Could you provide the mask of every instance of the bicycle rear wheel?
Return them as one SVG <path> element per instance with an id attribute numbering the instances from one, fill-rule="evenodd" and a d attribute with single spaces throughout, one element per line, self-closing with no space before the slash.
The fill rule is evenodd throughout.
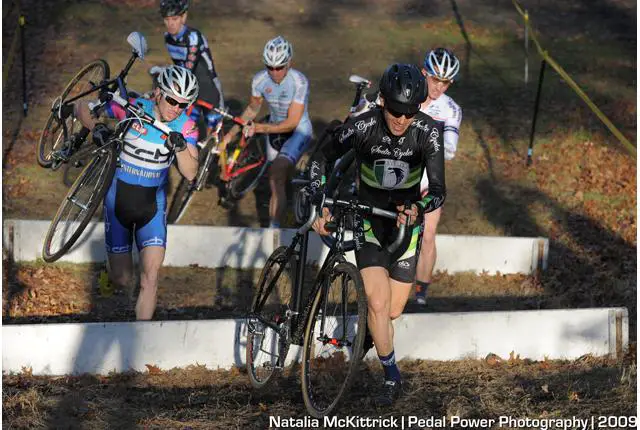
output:
<path id="1" fill-rule="evenodd" d="M 248 374 L 252 385 L 256 388 L 264 388 L 284 365 L 290 344 L 288 313 L 292 298 L 293 284 L 291 275 L 293 266 L 287 258 L 287 247 L 281 246 L 274 251 L 267 261 L 262 271 L 258 285 L 258 290 L 254 298 L 250 314 L 247 320 L 248 328 L 246 351 L 246 359 Z"/>
<path id="2" fill-rule="evenodd" d="M 104 60 L 98 59 L 84 66 L 71 80 L 64 89 L 60 97 L 56 101 L 41 133 L 37 146 L 37 161 L 43 167 L 47 168 L 51 166 L 52 162 L 52 153 L 63 148 L 64 141 L 63 122 L 64 121 L 69 136 L 80 131 L 82 127 L 82 125 L 71 112 L 63 112 L 63 119 L 60 118 L 57 107 L 64 105 L 66 100 L 98 86 L 101 81 L 109 78 L 110 71 L 108 65 Z M 88 95 L 80 100 L 89 99 L 92 95 Z M 69 106 L 66 110 L 73 107 Z"/>
<path id="3" fill-rule="evenodd" d="M 351 383 L 360 362 L 366 328 L 367 306 L 363 282 L 358 270 L 352 263 L 339 263 L 332 268 L 328 276 L 327 284 L 317 290 L 306 322 L 303 349 L 302 388 L 304 402 L 310 415 L 320 418 L 331 413 Z"/>
<path id="4" fill-rule="evenodd" d="M 227 197 L 233 200 L 238 200 L 255 188 L 265 172 L 269 164 L 267 161 L 266 142 L 264 136 L 254 136 L 246 140 L 246 145 L 243 149 L 231 173 L 231 177 L 227 184 Z M 240 139 L 230 146 L 228 153 L 232 154 L 235 149 L 241 143 Z"/>
<path id="5" fill-rule="evenodd" d="M 66 195 L 49 227 L 43 247 L 43 259 L 47 262 L 53 262 L 63 256 L 79 238 L 101 202 L 102 202 L 114 176 L 117 163 L 117 152 L 115 142 L 100 149 L 96 149 L 94 158 L 89 162 Z"/>

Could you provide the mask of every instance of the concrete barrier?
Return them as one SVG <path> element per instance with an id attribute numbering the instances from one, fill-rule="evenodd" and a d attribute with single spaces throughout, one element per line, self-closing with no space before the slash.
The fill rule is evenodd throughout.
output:
<path id="1" fill-rule="evenodd" d="M 244 319 L 188 321 L 6 325 L 2 326 L 2 372 L 20 372 L 24 366 L 37 375 L 53 375 L 89 373 L 103 374 L 130 370 L 147 371 L 147 364 L 168 369 L 196 364 L 205 365 L 209 368 L 227 368 L 244 365 L 246 338 L 246 325 Z M 454 360 L 466 358 L 483 358 L 490 352 L 506 359 L 512 351 L 521 357 L 535 360 L 552 359 L 575 359 L 584 355 L 621 357 L 629 345 L 628 312 L 626 308 L 593 308 L 572 310 L 538 310 L 530 311 L 410 314 L 404 315 L 395 322 L 395 350 L 397 359 Z M 292 347 L 288 358 L 289 362 L 300 358 L 299 347 Z M 376 358 L 373 349 L 367 357 Z"/>
<path id="2" fill-rule="evenodd" d="M 295 231 L 288 229 L 281 230 L 185 225 L 169 225 L 168 230 L 168 245 L 165 261 L 165 266 L 185 266 L 196 264 L 205 267 L 261 268 L 273 249 L 281 244 L 288 244 Z M 435 269 L 452 273 L 470 271 L 478 273 L 520 273 L 529 274 L 546 268 L 549 245 L 548 238 L 493 237 L 454 235 L 438 235 L 436 239 L 438 251 L 438 258 Z M 4 249 L 17 261 L 33 261 L 41 257 L 42 245 L 50 221 L 26 220 L 5 220 L 3 226 Z M 104 246 L 104 228 L 102 223 L 90 223 L 80 240 L 60 261 L 83 263 L 102 261 L 106 258 Z M 308 262 L 322 262 L 328 251 L 316 234 L 312 233 L 310 237 Z M 355 263 L 353 253 L 349 253 L 348 258 Z"/>

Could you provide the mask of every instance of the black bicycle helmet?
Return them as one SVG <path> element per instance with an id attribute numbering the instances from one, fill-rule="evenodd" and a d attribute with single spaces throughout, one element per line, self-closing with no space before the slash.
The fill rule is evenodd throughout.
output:
<path id="1" fill-rule="evenodd" d="M 160 12 L 163 18 L 174 16 L 181 15 L 188 10 L 189 4 L 188 0 L 161 0 L 160 5 Z"/>
<path id="2" fill-rule="evenodd" d="M 399 113 L 410 114 L 414 114 L 418 112 L 421 104 L 427 99 L 427 88 L 425 79 L 420 70 L 417 66 L 410 64 L 393 64 L 386 69 L 380 81 L 379 88 L 385 104 L 389 109 Z"/>

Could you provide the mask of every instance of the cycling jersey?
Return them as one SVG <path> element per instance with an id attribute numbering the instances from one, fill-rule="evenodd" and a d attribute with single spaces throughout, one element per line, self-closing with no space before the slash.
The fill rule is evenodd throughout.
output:
<path id="1" fill-rule="evenodd" d="M 124 137 L 124 143 L 119 156 L 119 163 L 112 182 L 104 200 L 105 237 L 107 253 L 126 253 L 131 251 L 132 237 L 135 231 L 136 244 L 139 250 L 147 246 L 166 246 L 166 193 L 165 188 L 170 168 L 174 158 L 174 153 L 165 147 L 166 135 L 148 123 L 142 123 L 130 117 L 131 124 Z M 179 117 L 165 124 L 173 130 L 182 133 L 189 145 L 195 145 L 198 137 L 195 123 L 183 112 Z M 122 120 L 128 116 L 124 108 L 111 101 L 105 110 L 108 116 Z M 141 106 L 147 114 L 154 116 L 154 102 L 143 98 L 131 99 L 130 103 Z"/>
<path id="2" fill-rule="evenodd" d="M 308 80 L 302 73 L 294 69 L 289 69 L 286 76 L 280 84 L 275 83 L 269 75 L 267 70 L 260 71 L 252 78 L 252 96 L 266 99 L 270 111 L 269 118 L 269 123 L 278 123 L 283 121 L 287 118 L 290 105 L 294 102 L 304 105 L 304 111 L 299 123 L 288 140 L 284 144 L 278 155 L 283 156 L 289 160 L 295 165 L 310 143 L 312 135 L 312 126 L 307 110 L 309 90 Z"/>
<path id="3" fill-rule="evenodd" d="M 382 108 L 378 107 L 349 120 L 334 132 L 334 138 L 328 141 L 319 152 L 319 160 L 314 160 L 310 169 L 312 183 L 319 183 L 318 178 L 324 174 L 326 164 L 330 165 L 353 147 L 359 172 L 358 198 L 361 202 L 395 212 L 397 207 L 409 202 L 418 204 L 424 212 L 430 212 L 442 206 L 446 196 L 444 169 L 443 124 L 434 120 L 422 112 L 417 113 L 413 121 L 403 135 L 396 136 L 390 132 L 386 124 Z M 416 222 L 400 248 L 393 256 L 386 251 L 394 237 L 397 222 L 377 217 L 363 220 L 362 226 L 357 227 L 356 235 L 364 236 L 364 243 L 357 244 L 356 255 L 358 267 L 383 266 L 389 271 L 391 277 L 402 282 L 412 282 L 415 273 L 416 253 L 420 239 L 420 221 Z M 420 179 L 425 167 L 431 184 L 428 194 L 421 199 L 420 192 Z M 327 190 L 328 195 L 332 195 L 332 190 Z"/>
<path id="4" fill-rule="evenodd" d="M 185 25 L 179 33 L 174 36 L 165 31 L 165 43 L 174 64 L 184 67 L 192 71 L 195 75 L 199 84 L 199 94 L 198 99 L 204 101 L 210 105 L 217 107 L 223 107 L 222 92 L 215 68 L 212 56 L 206 39 L 202 33 L 196 29 L 189 27 Z"/>
<path id="5" fill-rule="evenodd" d="M 426 107 L 422 106 L 421 111 L 438 121 L 444 122 L 444 142 L 445 160 L 450 160 L 454 158 L 457 146 L 459 135 L 459 129 L 462 118 L 462 109 L 455 103 L 453 99 L 445 94 L 442 94 L 439 98 L 429 103 Z"/>
<path id="6" fill-rule="evenodd" d="M 462 109 L 453 100 L 453 99 L 445 94 L 442 94 L 438 99 L 430 102 L 428 106 L 422 106 L 421 111 L 425 113 L 435 120 L 443 122 L 444 126 L 444 142 L 445 160 L 450 160 L 454 158 L 457 146 L 459 135 L 459 129 L 462 117 Z M 421 182 L 421 189 L 422 193 L 426 193 L 429 186 L 429 181 L 425 169 Z"/>

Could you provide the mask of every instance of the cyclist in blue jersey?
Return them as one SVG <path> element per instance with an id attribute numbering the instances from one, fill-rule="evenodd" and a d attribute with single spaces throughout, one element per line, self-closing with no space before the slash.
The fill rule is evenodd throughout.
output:
<path id="1" fill-rule="evenodd" d="M 199 94 L 198 99 L 194 104 L 189 113 L 193 120 L 198 124 L 200 116 L 204 115 L 204 122 L 206 126 L 206 134 L 204 129 L 200 130 L 201 139 L 209 135 L 221 117 L 213 111 L 213 107 L 224 108 L 224 99 L 220 81 L 215 68 L 214 61 L 206 37 L 198 30 L 186 25 L 189 5 L 188 0 L 161 0 L 160 5 L 160 13 L 164 21 L 167 30 L 164 35 L 165 44 L 174 64 L 187 68 L 195 74 L 199 85 Z M 149 71 L 153 74 L 159 70 L 153 68 Z"/>
<path id="2" fill-rule="evenodd" d="M 133 279 L 132 245 L 134 238 L 140 255 L 141 270 L 140 277 L 140 291 L 136 305 L 136 319 L 141 320 L 151 320 L 156 306 L 158 275 L 164 259 L 167 235 L 166 214 L 166 194 L 165 187 L 172 162 L 176 159 L 178 169 L 185 178 L 193 180 L 197 172 L 198 164 L 196 143 L 198 138 L 197 125 L 186 115 L 185 111 L 198 97 L 198 83 L 193 73 L 179 66 L 167 66 L 158 77 L 158 86 L 154 91 L 152 99 L 138 98 L 129 101 L 142 107 L 146 113 L 167 124 L 173 131 L 167 136 L 149 124 L 127 117 L 127 112 L 118 104 L 111 102 L 105 108 L 107 116 L 129 122 L 115 175 L 104 200 L 105 239 L 109 266 L 109 277 L 113 283 L 129 290 Z M 104 123 L 97 123 L 86 103 L 79 105 L 77 115 L 83 125 L 92 130 L 93 140 L 98 145 L 104 144 L 113 133 Z"/>
<path id="3" fill-rule="evenodd" d="M 307 108 L 309 92 L 309 82 L 303 73 L 291 67 L 293 50 L 291 45 L 282 35 L 268 41 L 263 51 L 263 61 L 266 68 L 253 76 L 250 102 L 241 117 L 250 123 L 244 130 L 246 136 L 251 136 L 255 133 L 276 134 L 285 135 L 286 139 L 281 147 L 269 148 L 268 158 L 272 162 L 269 173 L 271 196 L 269 207 L 270 228 L 279 228 L 286 208 L 286 184 L 302 154 L 308 149 L 312 135 L 312 127 Z M 260 110 L 265 99 L 269 108 L 268 122 L 260 123 L 253 122 Z M 227 144 L 241 129 L 235 125 L 223 138 Z M 271 143 L 277 139 L 270 139 Z"/>

